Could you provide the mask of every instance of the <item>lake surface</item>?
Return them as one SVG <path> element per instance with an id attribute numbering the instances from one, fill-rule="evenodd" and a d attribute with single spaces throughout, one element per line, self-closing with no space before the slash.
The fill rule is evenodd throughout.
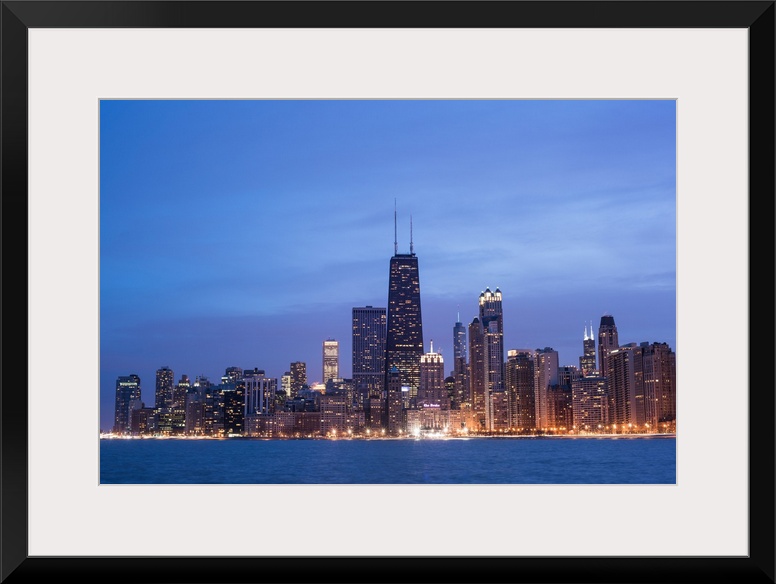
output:
<path id="1" fill-rule="evenodd" d="M 298 439 L 276 440 L 242 439 L 207 440 L 175 439 L 102 439 L 100 446 L 100 483 L 105 484 L 676 484 L 676 442 L 673 436 L 643 437 L 532 437 L 399 440 L 354 440 Z"/>

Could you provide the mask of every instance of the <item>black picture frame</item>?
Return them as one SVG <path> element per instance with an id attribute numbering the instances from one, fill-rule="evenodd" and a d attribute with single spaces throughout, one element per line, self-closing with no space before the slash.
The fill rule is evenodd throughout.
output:
<path id="1" fill-rule="evenodd" d="M 741 583 L 774 582 L 774 389 L 771 375 L 774 322 L 774 1 L 730 1 L 720 0 L 590 1 L 368 2 L 288 1 L 53 1 L 2 1 L 1 29 L 2 33 L 2 177 L 3 275 L 14 275 L 15 283 L 1 288 L 5 321 L 0 379 L 2 488 L 0 492 L 1 518 L 0 579 L 10 584 L 24 582 L 135 582 L 394 582 L 398 581 L 451 582 L 570 582 L 587 583 L 670 582 Z M 28 421 L 27 390 L 18 381 L 28 369 L 27 329 L 10 318 L 27 312 L 28 161 L 27 156 L 27 33 L 29 28 L 194 27 L 320 28 L 333 27 L 574 28 L 744 28 L 749 32 L 749 249 L 758 251 L 750 260 L 748 320 L 759 325 L 750 331 L 749 370 L 765 373 L 750 380 L 749 441 L 749 555 L 745 557 L 358 557 L 132 557 L 28 557 L 27 490 Z"/>

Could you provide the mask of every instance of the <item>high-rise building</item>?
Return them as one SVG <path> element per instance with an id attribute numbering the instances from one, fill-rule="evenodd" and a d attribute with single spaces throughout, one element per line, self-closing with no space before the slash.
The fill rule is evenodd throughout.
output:
<path id="1" fill-rule="evenodd" d="M 387 313 L 386 352 L 385 368 L 386 374 L 386 387 L 388 387 L 388 378 L 394 368 L 398 369 L 402 391 L 408 394 L 410 401 L 416 398 L 420 381 L 420 358 L 423 353 L 423 337 L 418 259 L 415 255 L 411 236 L 409 254 L 399 254 L 396 237 L 394 243 L 394 255 L 390 261 L 388 305 Z"/>
<path id="2" fill-rule="evenodd" d="M 466 328 L 460 320 L 460 313 L 458 313 L 458 319 L 455 324 L 453 330 L 453 369 L 451 376 L 454 381 L 454 385 L 453 394 L 451 400 L 451 407 L 454 409 L 460 409 L 463 403 L 469 402 L 470 398 L 469 391 L 469 374 L 467 361 L 468 357 Z"/>
<path id="3" fill-rule="evenodd" d="M 532 432 L 536 427 L 536 406 L 535 383 L 534 351 L 525 349 L 519 350 L 508 350 L 505 375 L 509 400 L 510 414 L 510 427 L 520 432 Z"/>
<path id="4" fill-rule="evenodd" d="M 470 399 L 473 415 L 476 421 L 476 429 L 485 430 L 485 425 L 487 385 L 486 383 L 485 342 L 484 332 L 479 318 L 475 317 L 468 327 L 469 351 L 469 381 Z"/>
<path id="5" fill-rule="evenodd" d="M 583 354 L 579 359 L 579 367 L 583 375 L 592 374 L 596 369 L 595 341 L 593 327 L 591 321 L 590 332 L 588 336 L 588 332 L 587 325 L 585 325 L 583 344 Z"/>
<path id="6" fill-rule="evenodd" d="M 453 358 L 456 359 L 463 358 L 465 362 L 467 358 L 466 333 L 466 328 L 460 320 L 460 313 L 458 313 L 457 320 L 453 328 Z"/>
<path id="7" fill-rule="evenodd" d="M 281 390 L 286 394 L 286 399 L 290 399 L 291 395 L 292 377 L 290 371 L 286 371 L 281 377 Z"/>
<path id="8" fill-rule="evenodd" d="M 156 371 L 155 402 L 155 408 L 159 410 L 172 407 L 173 399 L 174 373 L 169 367 L 162 367 Z"/>
<path id="9" fill-rule="evenodd" d="M 487 390 L 492 391 L 498 391 L 503 389 L 503 377 L 504 355 L 503 330 L 502 293 L 497 287 L 494 293 L 487 289 L 479 295 L 479 316 L 485 338 L 487 382 Z"/>
<path id="10" fill-rule="evenodd" d="M 135 374 L 131 374 L 127 376 L 118 376 L 116 383 L 115 406 L 114 425 L 113 432 L 117 434 L 129 434 L 131 431 L 131 416 L 132 402 L 139 402 L 141 399 L 141 384 L 139 376 Z"/>
<path id="11" fill-rule="evenodd" d="M 607 353 L 606 362 L 607 367 L 605 374 L 608 380 L 610 422 L 619 425 L 629 425 L 641 428 L 646 423 L 643 375 L 643 363 L 642 348 L 633 343 L 613 349 Z"/>
<path id="12" fill-rule="evenodd" d="M 299 391 L 308 384 L 306 369 L 306 363 L 302 362 L 293 362 L 290 364 L 291 386 L 291 398 L 295 399 Z"/>
<path id="13" fill-rule="evenodd" d="M 417 400 L 418 407 L 429 408 L 439 408 L 443 410 L 449 409 L 450 404 L 445 383 L 444 361 L 441 354 L 434 352 L 433 345 L 433 341 L 431 341 L 429 352 L 421 356 L 420 365 L 420 385 Z"/>
<path id="14" fill-rule="evenodd" d="M 602 375 L 590 374 L 576 379 L 572 383 L 572 410 L 573 428 L 578 433 L 597 432 L 599 426 L 606 426 L 609 419 L 609 403 L 607 385 L 607 378 Z"/>
<path id="15" fill-rule="evenodd" d="M 381 397 L 384 385 L 385 376 L 386 326 L 386 308 L 366 306 L 352 308 L 352 373 L 357 402 L 363 406 L 370 399 L 377 399 Z"/>
<path id="16" fill-rule="evenodd" d="M 549 412 L 549 406 L 548 402 L 549 398 L 548 391 L 549 386 L 558 384 L 558 353 L 550 347 L 546 347 L 543 349 L 537 349 L 535 353 L 535 374 L 536 384 L 535 388 L 536 398 L 536 416 L 537 428 L 542 429 L 550 427 Z"/>
<path id="17" fill-rule="evenodd" d="M 601 317 L 598 335 L 598 362 L 599 370 L 602 375 L 607 375 L 608 368 L 606 358 L 610 351 L 619 347 L 618 333 L 613 316 L 606 314 Z"/>
<path id="18" fill-rule="evenodd" d="M 339 342 L 331 338 L 330 338 L 323 342 L 322 349 L 322 383 L 326 384 L 329 380 L 339 378 Z"/>
<path id="19" fill-rule="evenodd" d="M 643 368 L 645 393 L 650 403 L 648 410 L 648 420 L 655 431 L 675 431 L 676 413 L 676 355 L 666 343 L 642 343 L 643 355 Z"/>
<path id="20" fill-rule="evenodd" d="M 244 411 L 246 417 L 263 414 L 268 414 L 274 411 L 276 383 L 275 379 L 266 378 L 265 371 L 255 368 L 251 370 L 250 369 L 243 371 L 243 379 L 245 383 Z"/>
<path id="21" fill-rule="evenodd" d="M 383 413 L 385 420 L 382 426 L 391 434 L 398 434 L 403 428 L 403 401 L 402 396 L 401 373 L 398 367 L 394 366 L 388 371 L 385 394 L 385 407 Z"/>

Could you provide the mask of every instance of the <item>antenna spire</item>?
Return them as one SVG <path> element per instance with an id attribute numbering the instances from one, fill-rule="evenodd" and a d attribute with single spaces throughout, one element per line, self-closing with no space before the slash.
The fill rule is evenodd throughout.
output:
<path id="1" fill-rule="evenodd" d="M 397 232 L 397 221 L 396 202 L 396 198 L 395 200 L 394 221 L 394 229 L 395 233 L 394 242 L 394 254 L 397 255 L 398 253 Z"/>
<path id="2" fill-rule="evenodd" d="M 410 254 L 414 254 L 413 245 L 413 239 L 412 220 L 412 216 L 410 216 Z"/>

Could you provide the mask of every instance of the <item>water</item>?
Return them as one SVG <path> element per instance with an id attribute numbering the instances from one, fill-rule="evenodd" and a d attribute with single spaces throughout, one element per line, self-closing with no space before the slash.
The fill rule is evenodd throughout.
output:
<path id="1" fill-rule="evenodd" d="M 326 440 L 322 439 L 276 440 L 233 439 L 221 440 L 152 439 L 114 440 L 102 439 L 100 447 L 101 484 L 676 484 L 676 448 L 675 437 L 651 437 L 583 438 L 478 438 L 439 440 Z"/>

